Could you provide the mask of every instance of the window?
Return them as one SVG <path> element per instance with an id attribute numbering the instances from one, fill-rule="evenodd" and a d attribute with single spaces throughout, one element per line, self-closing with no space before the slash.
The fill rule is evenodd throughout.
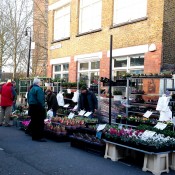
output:
<path id="1" fill-rule="evenodd" d="M 91 31 L 96 29 L 100 29 L 101 27 L 101 22 L 102 6 L 102 0 L 80 0 L 80 10 L 79 27 L 79 33 L 83 33 Z"/>
<path id="2" fill-rule="evenodd" d="M 99 77 L 100 61 L 88 61 L 90 62 L 83 63 L 79 63 L 79 69 L 78 73 L 79 81 L 85 81 L 89 87 L 91 85 L 89 84 L 97 83 L 99 78 Z"/>
<path id="3" fill-rule="evenodd" d="M 113 61 L 113 74 L 114 80 L 118 79 L 120 76 L 127 72 L 133 74 L 139 74 L 143 73 L 144 69 L 144 55 L 131 55 L 133 56 L 120 57 L 114 58 Z"/>
<path id="4" fill-rule="evenodd" d="M 127 65 L 127 56 L 126 58 L 122 58 L 114 59 L 114 67 L 126 67 Z"/>
<path id="5" fill-rule="evenodd" d="M 88 68 L 89 64 L 87 63 L 80 63 L 80 70 L 88 70 Z"/>
<path id="6" fill-rule="evenodd" d="M 69 37 L 70 35 L 70 5 L 66 6 L 65 6 L 55 11 L 54 12 L 54 41 L 57 40 L 63 39 Z"/>
<path id="7" fill-rule="evenodd" d="M 69 68 L 69 64 L 67 63 L 62 64 L 54 65 L 53 71 L 53 75 L 55 79 L 61 79 L 59 80 L 63 79 L 67 82 L 68 82 L 68 78 L 69 74 L 68 75 Z"/>
<path id="8" fill-rule="evenodd" d="M 130 58 L 130 66 L 140 66 L 144 65 L 144 60 L 143 56 L 133 56 L 131 57 Z"/>
<path id="9" fill-rule="evenodd" d="M 127 22 L 133 22 L 131 21 L 139 19 L 145 17 L 146 17 L 147 13 L 147 0 L 114 0 L 114 13 L 113 24 L 119 24 Z"/>
<path id="10" fill-rule="evenodd" d="M 55 68 L 55 72 L 57 72 L 61 71 L 61 65 L 56 65 Z"/>

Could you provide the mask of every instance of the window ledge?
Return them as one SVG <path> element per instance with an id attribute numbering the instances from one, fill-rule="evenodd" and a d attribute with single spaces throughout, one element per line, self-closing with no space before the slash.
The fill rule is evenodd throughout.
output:
<path id="1" fill-rule="evenodd" d="M 64 38 L 57 40 L 51 42 L 51 44 L 52 44 L 62 41 L 69 40 L 70 38 L 71 37 L 68 37 Z"/>
<path id="2" fill-rule="evenodd" d="M 115 24 L 109 28 L 111 29 L 122 26 L 126 25 L 131 24 L 142 21 L 147 20 L 148 17 L 145 17 L 141 18 L 129 21 L 118 24 Z"/>
<path id="3" fill-rule="evenodd" d="M 102 31 L 101 27 L 100 29 L 98 29 L 86 32 L 78 34 L 75 36 L 77 37 L 90 34 Z"/>

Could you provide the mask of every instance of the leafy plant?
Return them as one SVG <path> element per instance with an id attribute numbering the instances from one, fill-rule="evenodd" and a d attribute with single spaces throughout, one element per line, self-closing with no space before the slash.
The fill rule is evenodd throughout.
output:
<path id="1" fill-rule="evenodd" d="M 169 136 L 175 138 L 175 132 L 170 130 L 169 130 L 168 126 L 163 130 L 158 129 L 154 127 L 146 125 L 140 125 L 136 127 L 136 129 L 143 130 L 147 130 L 154 131 L 158 134 L 163 134 L 165 136 Z"/>
<path id="2" fill-rule="evenodd" d="M 122 95 L 122 91 L 121 91 L 117 89 L 116 88 L 113 92 L 113 95 Z"/>
<path id="3" fill-rule="evenodd" d="M 144 150 L 150 151 L 150 147 L 154 149 L 154 151 L 171 150 L 175 148 L 175 138 L 168 136 L 167 137 L 161 134 L 155 134 L 151 137 L 147 136 L 148 135 L 143 135 L 144 130 L 141 130 L 129 128 L 120 128 L 122 129 L 117 128 L 113 128 L 111 127 L 105 134 L 105 138 L 113 141 L 120 142 L 123 144 L 137 146 L 140 148 L 140 146 L 144 146 L 141 148 Z"/>

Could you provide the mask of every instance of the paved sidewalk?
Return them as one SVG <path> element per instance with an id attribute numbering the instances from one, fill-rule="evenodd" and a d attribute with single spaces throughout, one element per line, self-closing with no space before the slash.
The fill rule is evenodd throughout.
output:
<path id="1" fill-rule="evenodd" d="M 120 161 L 118 162 L 114 162 L 108 159 L 104 159 L 103 157 L 75 148 L 71 147 L 69 142 L 62 143 L 49 140 L 46 142 L 36 142 L 32 141 L 30 136 L 26 135 L 23 131 L 20 130 L 15 127 L 0 127 L 0 175 L 150 175 L 153 173 L 147 172 L 143 172 L 139 166 L 127 164 Z M 174 175 L 175 171 L 171 170 L 167 175 Z M 162 173 L 163 175 L 168 173 Z"/>

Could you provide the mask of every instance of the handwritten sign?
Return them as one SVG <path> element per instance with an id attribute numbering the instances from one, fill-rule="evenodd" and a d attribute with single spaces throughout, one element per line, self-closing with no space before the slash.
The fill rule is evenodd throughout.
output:
<path id="1" fill-rule="evenodd" d="M 63 107 L 67 108 L 67 106 L 68 108 L 70 104 L 65 104 Z"/>
<path id="2" fill-rule="evenodd" d="M 97 131 L 99 131 L 103 130 L 106 126 L 106 124 L 99 124 L 97 128 Z"/>
<path id="3" fill-rule="evenodd" d="M 86 112 L 87 111 L 81 110 L 78 115 L 83 116 Z"/>
<path id="4" fill-rule="evenodd" d="M 147 138 L 151 137 L 155 134 L 157 133 L 152 131 L 147 130 L 145 131 L 144 131 L 141 137 L 144 138 L 146 137 Z"/>
<path id="5" fill-rule="evenodd" d="M 75 105 L 73 109 L 73 110 L 77 110 L 78 109 L 78 105 Z"/>
<path id="6" fill-rule="evenodd" d="M 146 112 L 143 116 L 147 118 L 149 118 L 152 114 L 154 112 L 148 111 L 146 111 Z"/>
<path id="7" fill-rule="evenodd" d="M 174 118 L 173 116 L 172 121 L 175 127 L 175 116 Z"/>
<path id="8" fill-rule="evenodd" d="M 91 112 L 87 112 L 83 115 L 87 117 L 93 113 Z"/>
<path id="9" fill-rule="evenodd" d="M 76 115 L 74 113 L 70 113 L 68 116 L 69 119 L 71 119 Z"/>
<path id="10" fill-rule="evenodd" d="M 166 128 L 167 124 L 162 123 L 158 122 L 154 127 L 158 129 L 162 130 Z"/>

